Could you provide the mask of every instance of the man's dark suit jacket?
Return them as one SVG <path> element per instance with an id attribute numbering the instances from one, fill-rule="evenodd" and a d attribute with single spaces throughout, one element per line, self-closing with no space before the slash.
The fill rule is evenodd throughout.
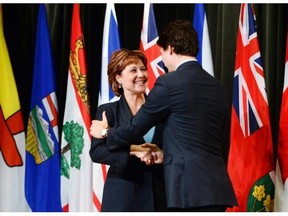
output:
<path id="1" fill-rule="evenodd" d="M 125 148 L 113 153 L 109 152 L 105 140 L 92 138 L 92 140 L 90 151 L 90 156 L 93 162 L 101 163 L 110 165 L 104 187 L 102 203 L 102 211 L 119 211 L 117 212 L 130 211 L 146 212 L 153 211 L 167 211 L 164 183 L 163 169 L 162 165 L 156 165 L 148 166 L 139 159 L 134 156 L 129 156 L 130 148 Z M 128 121 L 133 117 L 124 96 L 117 101 L 99 106 L 96 113 L 96 119 L 100 120 L 102 117 L 102 113 L 105 109 L 110 126 L 118 126 Z M 157 127 L 154 134 L 152 142 L 161 146 L 162 138 L 161 130 Z M 145 142 L 142 137 L 133 140 L 132 144 L 141 144 Z"/>
<path id="2" fill-rule="evenodd" d="M 197 61 L 190 61 L 180 65 L 176 71 L 167 73 L 162 76 L 158 77 L 154 86 L 147 98 L 146 102 L 131 121 L 123 125 L 109 129 L 108 132 L 107 142 L 111 151 L 128 145 L 133 140 L 142 136 L 154 125 L 162 122 L 163 128 L 164 175 L 168 208 L 190 208 L 202 206 L 219 205 L 225 205 L 229 206 L 238 205 L 231 182 L 226 169 L 226 165 L 223 156 L 222 146 L 224 129 L 229 119 L 228 113 L 229 111 L 224 85 L 205 71 Z"/>

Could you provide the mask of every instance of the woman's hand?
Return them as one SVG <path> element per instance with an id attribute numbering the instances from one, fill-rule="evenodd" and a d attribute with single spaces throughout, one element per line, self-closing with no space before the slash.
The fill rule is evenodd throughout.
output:
<path id="1" fill-rule="evenodd" d="M 102 121 L 98 120 L 93 120 L 91 125 L 90 128 L 90 135 L 94 137 L 99 139 L 103 139 L 102 131 L 105 129 L 107 129 L 109 127 L 108 122 L 106 117 L 106 113 L 107 112 L 103 111 L 102 116 Z"/>

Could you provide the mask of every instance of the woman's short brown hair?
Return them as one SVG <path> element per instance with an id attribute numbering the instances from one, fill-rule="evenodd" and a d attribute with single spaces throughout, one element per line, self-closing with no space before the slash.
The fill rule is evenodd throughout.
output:
<path id="1" fill-rule="evenodd" d="M 145 55 L 142 51 L 138 50 L 131 50 L 123 48 L 112 53 L 110 59 L 107 72 L 109 84 L 111 86 L 112 90 L 116 96 L 119 96 L 123 94 L 123 89 L 119 88 L 119 84 L 117 80 L 116 81 L 116 76 L 121 74 L 121 73 L 125 68 L 128 65 L 133 64 L 137 64 L 140 59 L 144 65 L 147 69 L 147 59 Z"/>

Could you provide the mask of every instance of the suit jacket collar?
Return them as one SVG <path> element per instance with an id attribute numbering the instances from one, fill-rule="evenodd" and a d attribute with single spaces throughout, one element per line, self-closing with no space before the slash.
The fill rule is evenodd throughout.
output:
<path id="1" fill-rule="evenodd" d="M 182 61 L 176 68 L 176 70 L 182 65 L 188 62 L 195 61 L 197 62 L 197 59 L 187 59 L 189 60 Z"/>
<path id="2" fill-rule="evenodd" d="M 127 119 L 129 119 L 133 117 L 127 102 L 125 97 L 123 96 L 121 96 L 118 102 L 118 112 L 119 122 L 123 122 L 122 123 L 127 121 Z"/>
<path id="3" fill-rule="evenodd" d="M 177 69 L 178 70 L 176 71 L 181 70 L 187 67 L 192 66 L 198 66 L 202 68 L 202 67 L 198 61 L 189 61 L 187 62 L 186 62 L 180 65 Z"/>
<path id="4" fill-rule="evenodd" d="M 121 111 L 121 115 L 117 115 L 120 116 L 119 119 L 119 120 L 123 121 L 124 119 L 126 123 L 127 119 L 129 119 L 133 117 L 132 113 L 131 112 L 130 108 L 125 97 L 125 96 L 122 95 L 119 100 L 118 103 L 118 107 L 119 107 Z M 145 97 L 147 97 L 146 94 Z"/>

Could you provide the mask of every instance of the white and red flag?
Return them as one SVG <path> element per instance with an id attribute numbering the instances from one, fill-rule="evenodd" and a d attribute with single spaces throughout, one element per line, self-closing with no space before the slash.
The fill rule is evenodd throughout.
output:
<path id="1" fill-rule="evenodd" d="M 279 166 L 276 170 L 277 175 L 277 179 L 275 187 L 275 211 L 283 211 L 288 212 L 288 33 L 286 39 L 286 47 L 285 68 L 284 79 L 282 97 L 282 102 L 280 115 L 279 126 L 278 140 L 277 151 L 277 159 Z M 280 166 L 280 171 L 279 169 Z"/>
<path id="2" fill-rule="evenodd" d="M 64 211 L 77 212 L 90 212 L 94 211 L 93 198 L 92 173 L 92 162 L 89 153 L 91 142 L 91 137 L 89 133 L 89 129 L 91 124 L 90 112 L 87 88 L 87 73 L 85 47 L 80 16 L 80 4 L 74 4 L 73 9 L 70 46 L 69 67 L 67 85 L 65 110 L 63 124 L 61 142 L 61 195 L 62 207 Z"/>

